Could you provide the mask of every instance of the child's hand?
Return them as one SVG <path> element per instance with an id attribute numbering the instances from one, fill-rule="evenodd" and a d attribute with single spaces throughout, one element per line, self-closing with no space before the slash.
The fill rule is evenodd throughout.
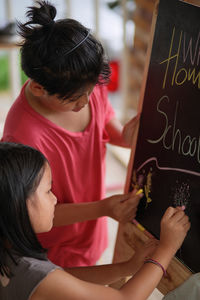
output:
<path id="1" fill-rule="evenodd" d="M 173 254 L 174 255 L 181 245 L 190 227 L 189 217 L 185 215 L 184 211 L 181 207 L 173 208 L 174 207 L 169 207 L 166 211 L 161 221 L 160 245 L 172 252 Z"/>
<path id="2" fill-rule="evenodd" d="M 122 135 L 124 142 L 128 145 L 126 146 L 131 147 L 133 142 L 133 139 L 135 132 L 137 126 L 140 118 L 140 114 L 137 114 L 135 117 L 125 124 L 123 128 Z"/>
<path id="3" fill-rule="evenodd" d="M 143 195 L 144 194 L 136 195 L 136 190 L 133 191 L 133 192 L 126 194 L 119 195 L 115 195 L 105 199 L 106 211 L 107 209 L 106 215 L 122 223 L 125 223 L 131 221 L 135 218 L 137 210 L 137 207 L 139 203 L 140 199 Z"/>

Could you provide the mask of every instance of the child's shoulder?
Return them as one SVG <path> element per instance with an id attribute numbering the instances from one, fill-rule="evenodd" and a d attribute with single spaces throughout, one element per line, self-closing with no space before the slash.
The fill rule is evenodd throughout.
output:
<path id="1" fill-rule="evenodd" d="M 54 264 L 50 261 L 47 259 L 40 259 L 29 257 L 16 257 L 15 255 L 15 257 L 17 264 L 15 264 L 11 263 L 11 268 L 13 272 L 16 276 L 18 275 L 22 277 L 27 278 L 31 276 L 33 283 L 39 281 L 43 278 L 50 272 L 56 269 L 61 269 L 60 267 Z"/>
<path id="2" fill-rule="evenodd" d="M 103 106 L 107 106 L 106 105 L 108 101 L 108 97 L 107 88 L 105 85 L 98 85 L 98 83 L 95 87 L 91 96 L 92 96 L 93 100 L 96 100 L 97 104 L 101 105 L 101 107 L 103 103 Z"/>
<path id="3" fill-rule="evenodd" d="M 107 90 L 107 86 L 105 85 L 101 85 L 97 84 L 94 88 L 93 93 L 98 96 L 102 96 L 107 97 L 107 92 L 108 94 Z"/>

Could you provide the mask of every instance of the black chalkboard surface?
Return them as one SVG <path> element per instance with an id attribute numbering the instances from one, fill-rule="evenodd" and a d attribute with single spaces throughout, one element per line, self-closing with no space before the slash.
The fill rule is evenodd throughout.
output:
<path id="1" fill-rule="evenodd" d="M 144 189 L 144 196 L 138 208 L 137 221 L 159 239 L 160 221 L 165 209 L 169 206 L 185 205 L 191 222 L 191 228 L 181 248 L 177 253 L 177 257 L 194 272 L 200 272 L 200 8 L 178 0 L 160 0 L 149 64 L 146 80 L 141 118 L 136 147 L 133 161 L 129 189 L 132 190 L 134 186 Z"/>

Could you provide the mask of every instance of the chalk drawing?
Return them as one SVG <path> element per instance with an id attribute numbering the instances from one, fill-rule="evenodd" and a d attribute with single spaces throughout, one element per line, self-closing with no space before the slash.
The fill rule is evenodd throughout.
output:
<path id="1" fill-rule="evenodd" d="M 189 174 L 193 175 L 198 176 L 200 177 L 200 173 L 199 172 L 195 172 L 190 170 L 178 168 L 162 167 L 159 166 L 158 161 L 156 157 L 152 157 L 150 158 L 140 165 L 136 171 L 137 172 L 138 172 L 148 163 L 152 161 L 155 161 L 156 165 L 157 168 L 161 170 L 170 171 L 175 171 Z"/>
<path id="2" fill-rule="evenodd" d="M 186 182 L 181 182 L 180 184 L 178 180 L 176 180 L 176 186 L 174 187 L 173 188 L 172 192 L 173 204 L 176 208 L 176 206 L 181 206 L 183 205 L 187 207 L 190 197 L 190 187 L 188 183 Z"/>

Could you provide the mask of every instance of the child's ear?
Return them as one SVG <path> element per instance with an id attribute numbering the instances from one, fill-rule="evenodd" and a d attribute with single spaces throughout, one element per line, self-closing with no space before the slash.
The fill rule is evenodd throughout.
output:
<path id="1" fill-rule="evenodd" d="M 33 95 L 39 97 L 46 95 L 47 92 L 45 90 L 41 85 L 33 80 L 31 80 L 29 86 L 30 89 Z"/>

